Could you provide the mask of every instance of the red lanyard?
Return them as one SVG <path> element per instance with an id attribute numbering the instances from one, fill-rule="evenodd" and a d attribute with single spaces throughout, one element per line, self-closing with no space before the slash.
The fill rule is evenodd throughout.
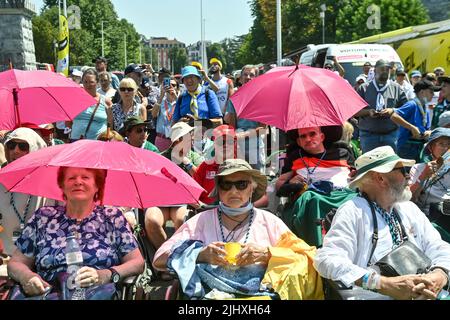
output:
<path id="1" fill-rule="evenodd" d="M 171 112 L 169 115 L 169 112 L 168 103 L 166 99 L 164 105 L 166 116 L 169 122 L 171 122 L 174 113 L 175 107 L 173 107 Z"/>

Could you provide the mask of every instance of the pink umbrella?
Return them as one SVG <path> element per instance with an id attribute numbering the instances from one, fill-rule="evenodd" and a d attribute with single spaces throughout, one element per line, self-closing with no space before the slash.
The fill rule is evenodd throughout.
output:
<path id="1" fill-rule="evenodd" d="M 0 170 L 0 181 L 7 190 L 46 197 L 51 199 L 62 200 L 62 193 L 57 184 L 57 171 L 60 166 L 84 168 L 104 169 L 108 170 L 105 187 L 104 204 L 110 205 L 143 208 L 158 206 L 197 203 L 200 196 L 204 189 L 186 173 L 174 163 L 160 155 L 149 151 L 133 147 L 126 143 L 120 142 L 105 142 L 93 140 L 81 140 L 71 144 L 59 145 L 38 150 L 16 160 Z"/>
<path id="2" fill-rule="evenodd" d="M 238 117 L 274 126 L 285 131 L 293 129 L 318 126 L 340 125 L 350 118 L 367 104 L 355 91 L 349 83 L 338 75 L 328 70 L 300 65 L 296 66 L 275 68 L 251 81 L 238 90 L 231 98 L 237 113 Z"/>
<path id="3" fill-rule="evenodd" d="M 14 69 L 0 73 L 0 130 L 13 129 L 25 122 L 41 124 L 67 120 L 73 120 L 78 114 L 96 103 L 95 99 L 91 96 L 77 84 L 61 75 L 48 71 L 23 71 Z"/>

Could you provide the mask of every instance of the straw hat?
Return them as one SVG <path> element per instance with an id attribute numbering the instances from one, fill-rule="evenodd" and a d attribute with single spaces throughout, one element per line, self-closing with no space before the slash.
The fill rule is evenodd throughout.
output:
<path id="1" fill-rule="evenodd" d="M 362 155 L 355 160 L 355 165 L 357 172 L 348 187 L 354 189 L 358 187 L 358 183 L 368 172 L 372 171 L 382 173 L 387 173 L 392 171 L 399 162 L 403 164 L 403 166 L 407 167 L 411 167 L 415 164 L 415 160 L 402 159 L 398 156 L 390 146 L 383 146 L 372 150 Z"/>
<path id="2" fill-rule="evenodd" d="M 209 197 L 214 198 L 218 196 L 218 191 L 217 189 L 219 176 L 220 177 L 226 176 L 239 172 L 245 173 L 252 177 L 257 184 L 257 186 L 253 192 L 252 198 L 252 202 L 254 202 L 261 198 L 266 192 L 267 186 L 267 178 L 258 170 L 253 169 L 245 160 L 239 159 L 226 159 L 219 167 L 218 172 L 215 177 L 215 186 L 211 193 L 210 193 Z"/>

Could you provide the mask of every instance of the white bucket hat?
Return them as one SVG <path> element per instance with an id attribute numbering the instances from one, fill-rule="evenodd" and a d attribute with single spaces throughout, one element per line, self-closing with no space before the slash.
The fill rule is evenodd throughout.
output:
<path id="1" fill-rule="evenodd" d="M 398 156 L 390 146 L 383 146 L 372 150 L 362 155 L 355 161 L 355 165 L 357 172 L 352 180 L 349 185 L 350 188 L 354 189 L 358 187 L 358 183 L 362 177 L 366 174 L 371 171 L 382 173 L 387 173 L 392 171 L 399 162 L 403 164 L 404 167 L 411 167 L 415 164 L 415 160 L 402 159 Z"/>
<path id="2" fill-rule="evenodd" d="M 175 124 L 174 124 L 171 129 L 171 140 L 172 144 L 178 140 L 182 137 L 194 130 L 194 128 L 184 122 L 179 122 Z"/>

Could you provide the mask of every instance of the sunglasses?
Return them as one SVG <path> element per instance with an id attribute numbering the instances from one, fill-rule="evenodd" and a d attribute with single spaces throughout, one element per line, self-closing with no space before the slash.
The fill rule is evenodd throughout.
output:
<path id="1" fill-rule="evenodd" d="M 242 191 L 246 189 L 250 183 L 251 182 L 247 180 L 231 181 L 219 180 L 219 186 L 221 190 L 227 191 L 231 190 L 231 189 L 233 185 L 235 186 L 237 190 Z"/>
<path id="2" fill-rule="evenodd" d="M 145 128 L 139 127 L 141 128 L 136 128 L 135 131 L 137 134 L 140 134 L 144 132 L 147 132 L 147 128 Z"/>
<path id="3" fill-rule="evenodd" d="M 121 87 L 119 90 L 122 92 L 131 92 L 135 91 L 134 88 L 129 88 Z"/>
<path id="4" fill-rule="evenodd" d="M 405 167 L 398 167 L 400 168 L 395 168 L 391 171 L 394 171 L 399 170 L 405 178 L 409 173 L 410 169 L 411 168 Z"/>
<path id="5" fill-rule="evenodd" d="M 29 151 L 29 147 L 28 143 L 24 142 L 20 142 L 10 141 L 6 144 L 6 146 L 9 150 L 13 150 L 18 146 L 20 150 L 25 152 L 28 151 Z"/>

